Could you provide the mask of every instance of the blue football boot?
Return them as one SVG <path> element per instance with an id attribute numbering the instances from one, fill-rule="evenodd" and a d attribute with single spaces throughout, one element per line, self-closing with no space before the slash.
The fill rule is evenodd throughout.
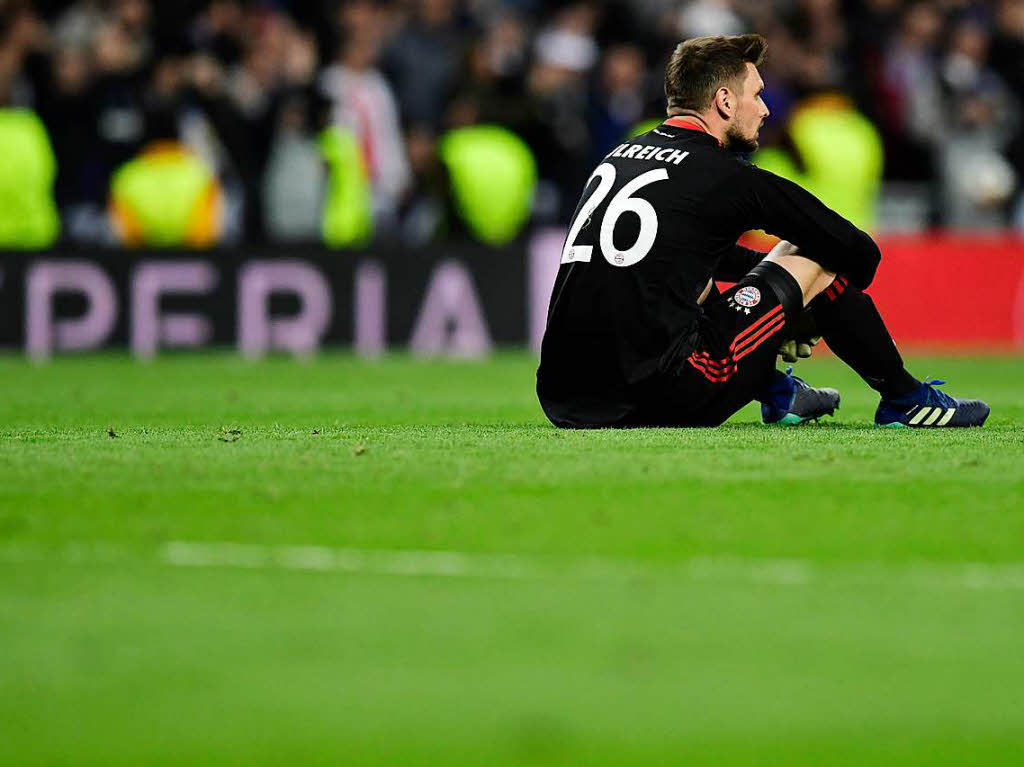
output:
<path id="1" fill-rule="evenodd" d="M 946 383 L 941 380 L 925 381 L 916 390 L 905 396 L 898 399 L 881 399 L 875 414 L 875 424 L 880 427 L 893 428 L 910 427 L 925 428 L 982 426 L 990 413 L 990 408 L 985 402 L 978 400 L 958 400 L 944 393 L 935 387 Z"/>
<path id="2" fill-rule="evenodd" d="M 762 421 L 766 424 L 798 425 L 810 420 L 816 420 L 825 415 L 834 415 L 840 404 L 840 395 L 837 390 L 830 388 L 816 388 L 810 386 L 800 378 L 791 375 L 792 367 L 788 367 L 785 374 L 776 370 L 775 375 L 766 393 L 758 399 L 761 403 Z"/>

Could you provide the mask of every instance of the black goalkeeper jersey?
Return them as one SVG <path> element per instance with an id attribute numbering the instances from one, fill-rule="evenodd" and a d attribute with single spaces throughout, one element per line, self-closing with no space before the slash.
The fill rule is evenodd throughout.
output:
<path id="1" fill-rule="evenodd" d="M 881 256 L 873 239 L 796 184 L 761 169 L 724 149 L 716 138 L 689 122 L 672 117 L 658 127 L 610 151 L 588 180 L 570 225 L 550 303 L 537 378 L 538 395 L 547 414 L 558 419 L 598 425 L 615 425 L 637 408 L 640 385 L 688 351 L 702 309 L 697 302 L 711 278 L 738 280 L 764 255 L 738 246 L 737 239 L 748 230 L 762 229 L 798 246 L 801 253 L 865 289 L 871 282 Z"/>

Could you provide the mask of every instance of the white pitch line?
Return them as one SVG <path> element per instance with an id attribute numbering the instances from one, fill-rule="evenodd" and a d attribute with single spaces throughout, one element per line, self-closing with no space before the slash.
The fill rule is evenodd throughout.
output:
<path id="1" fill-rule="evenodd" d="M 899 584 L 913 587 L 982 590 L 1024 590 L 1024 563 L 915 563 L 895 566 L 879 562 L 820 563 L 804 559 L 721 557 L 698 557 L 678 562 L 656 562 L 600 557 L 560 559 L 526 555 L 424 550 L 376 550 L 321 546 L 271 545 L 227 542 L 169 541 L 153 551 L 111 542 L 76 542 L 63 545 L 0 543 L 0 563 L 55 562 L 71 564 L 106 564 L 153 561 L 173 567 L 224 569 L 254 569 L 415 577 L 443 577 L 512 580 L 567 578 L 622 580 L 650 577 L 674 577 L 697 581 L 735 582 L 777 586 L 799 586 L 834 583 L 851 583 L 869 585 Z"/>
<path id="2" fill-rule="evenodd" d="M 447 551 L 411 550 L 370 550 L 316 546 L 231 544 L 172 541 L 161 547 L 158 555 L 166 564 L 188 567 L 253 567 L 305 571 L 360 573 L 405 576 L 477 577 L 507 579 L 542 578 L 558 569 L 544 566 L 539 560 L 515 555 L 494 555 Z"/>

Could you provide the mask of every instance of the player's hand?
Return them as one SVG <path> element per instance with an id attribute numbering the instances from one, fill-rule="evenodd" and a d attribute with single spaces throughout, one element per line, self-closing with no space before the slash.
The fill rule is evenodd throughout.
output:
<path id="1" fill-rule="evenodd" d="M 802 339 L 788 339 L 783 342 L 779 348 L 778 353 L 785 362 L 792 363 L 797 362 L 798 359 L 805 359 L 811 357 L 813 346 L 820 342 L 821 336 L 816 336 Z"/>
<path id="2" fill-rule="evenodd" d="M 813 346 L 822 340 L 811 310 L 805 310 L 792 319 L 787 325 L 787 336 L 780 346 L 778 352 L 785 362 L 794 363 L 799 359 L 805 359 L 811 357 Z"/>

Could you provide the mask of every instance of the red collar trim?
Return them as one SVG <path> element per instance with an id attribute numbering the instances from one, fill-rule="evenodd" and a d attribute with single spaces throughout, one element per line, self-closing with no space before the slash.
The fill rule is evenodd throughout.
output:
<path id="1" fill-rule="evenodd" d="M 681 117 L 670 117 L 664 121 L 664 124 L 669 126 L 674 127 L 701 132 L 713 137 L 720 147 L 724 146 L 722 142 L 711 134 L 702 126 Z"/>

